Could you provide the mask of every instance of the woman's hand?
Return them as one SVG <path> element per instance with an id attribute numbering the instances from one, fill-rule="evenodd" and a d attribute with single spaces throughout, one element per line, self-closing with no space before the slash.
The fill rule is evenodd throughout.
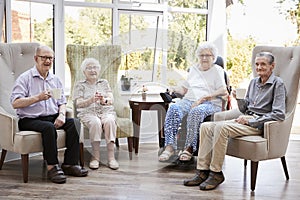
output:
<path id="1" fill-rule="evenodd" d="M 210 95 L 206 95 L 208 96 L 205 96 L 199 99 L 192 104 L 192 108 L 197 106 L 201 104 L 206 101 L 210 101 L 214 98 Z"/>
<path id="2" fill-rule="evenodd" d="M 98 92 L 96 92 L 93 98 L 93 102 L 99 103 L 102 104 L 104 100 L 104 98 L 102 94 Z"/>

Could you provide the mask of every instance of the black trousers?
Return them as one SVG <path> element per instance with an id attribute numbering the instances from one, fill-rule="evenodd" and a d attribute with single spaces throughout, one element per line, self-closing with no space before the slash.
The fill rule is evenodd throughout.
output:
<path id="1" fill-rule="evenodd" d="M 19 120 L 18 125 L 20 131 L 34 131 L 41 132 L 44 158 L 49 165 L 54 165 L 59 163 L 58 159 L 57 144 L 57 131 L 54 126 L 54 122 L 58 115 L 57 113 L 56 115 L 46 116 L 35 118 L 24 118 Z M 66 133 L 66 148 L 64 156 L 64 164 L 69 165 L 77 165 L 79 158 L 79 143 L 80 123 L 78 119 L 66 118 L 66 123 L 59 129 L 63 129 Z"/>

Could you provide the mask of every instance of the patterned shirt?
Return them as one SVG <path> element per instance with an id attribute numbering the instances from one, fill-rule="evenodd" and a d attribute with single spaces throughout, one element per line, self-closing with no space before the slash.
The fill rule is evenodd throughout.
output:
<path id="1" fill-rule="evenodd" d="M 73 101 L 76 101 L 76 99 L 81 98 L 86 99 L 90 98 L 95 95 L 96 91 L 97 92 L 101 93 L 104 97 L 104 98 L 108 97 L 108 93 L 111 93 L 112 91 L 107 80 L 103 79 L 101 79 L 97 81 L 95 85 L 88 84 L 87 80 L 81 81 L 80 81 L 75 85 L 73 95 Z M 110 113 L 115 114 L 113 105 L 102 105 L 99 103 L 95 102 L 86 107 L 82 108 L 77 108 L 78 116 L 79 117 L 80 117 L 84 114 L 91 113 L 95 113 L 99 115 Z"/>

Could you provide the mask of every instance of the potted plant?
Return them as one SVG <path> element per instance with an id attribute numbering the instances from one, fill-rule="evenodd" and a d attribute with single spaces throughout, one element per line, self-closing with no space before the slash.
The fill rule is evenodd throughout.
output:
<path id="1" fill-rule="evenodd" d="M 122 91 L 128 91 L 130 90 L 131 82 L 131 80 L 134 78 L 128 77 L 128 75 L 126 72 L 124 76 L 123 74 L 121 77 L 121 87 Z"/>

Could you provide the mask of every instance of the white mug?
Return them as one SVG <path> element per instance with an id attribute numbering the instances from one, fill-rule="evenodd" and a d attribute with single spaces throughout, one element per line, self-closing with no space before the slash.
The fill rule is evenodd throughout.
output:
<path id="1" fill-rule="evenodd" d="M 55 88 L 51 90 L 52 97 L 55 99 L 61 99 L 62 92 L 61 88 Z"/>
<path id="2" fill-rule="evenodd" d="M 245 88 L 237 88 L 236 91 L 236 99 L 244 99 L 245 98 L 246 90 Z"/>

